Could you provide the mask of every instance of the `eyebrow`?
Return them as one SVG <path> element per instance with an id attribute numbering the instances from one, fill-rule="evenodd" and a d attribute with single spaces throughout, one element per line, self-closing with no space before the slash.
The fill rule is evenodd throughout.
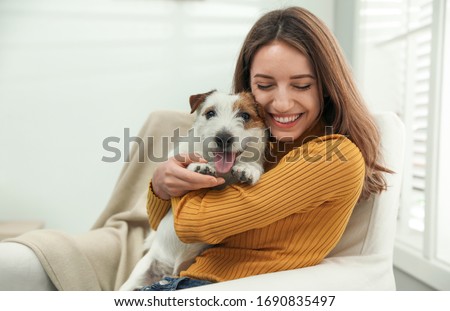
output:
<path id="1" fill-rule="evenodd" d="M 297 79 L 306 78 L 310 78 L 315 80 L 316 79 L 313 75 L 309 74 L 300 74 L 292 76 L 291 75 L 290 79 Z M 272 76 L 264 74 L 256 74 L 252 77 L 256 78 L 259 77 L 261 78 L 274 79 Z"/>

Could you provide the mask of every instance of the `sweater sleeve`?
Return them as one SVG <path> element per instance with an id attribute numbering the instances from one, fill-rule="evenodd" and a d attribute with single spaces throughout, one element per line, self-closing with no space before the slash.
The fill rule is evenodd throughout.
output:
<path id="1" fill-rule="evenodd" d="M 156 230 L 159 224 L 162 219 L 170 209 L 170 200 L 164 200 L 159 198 L 153 191 L 152 187 L 152 183 L 150 180 L 147 199 L 147 212 L 149 220 L 150 227 L 155 230 Z"/>
<path id="2" fill-rule="evenodd" d="M 365 172 L 364 160 L 360 151 L 349 139 L 341 135 L 330 135 L 317 138 L 293 150 L 283 157 L 276 167 L 262 175 L 260 181 L 252 186 L 244 184 L 233 184 L 221 191 L 213 190 L 203 190 L 191 192 L 180 198 L 173 198 L 172 203 L 174 214 L 176 231 L 181 240 L 186 243 L 201 242 L 212 244 L 218 244 L 226 238 L 249 230 L 262 228 L 295 213 L 302 213 L 321 206 L 325 203 L 337 200 L 347 200 L 351 197 L 358 197 L 361 193 Z"/>

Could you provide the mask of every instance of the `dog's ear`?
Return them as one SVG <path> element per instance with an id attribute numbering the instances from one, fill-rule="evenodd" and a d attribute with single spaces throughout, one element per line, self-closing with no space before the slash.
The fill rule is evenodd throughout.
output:
<path id="1" fill-rule="evenodd" d="M 212 90 L 212 91 L 205 93 L 193 95 L 191 95 L 189 100 L 190 102 L 191 112 L 190 112 L 191 114 L 196 111 L 196 110 L 206 99 L 206 98 L 214 92 L 217 90 Z"/>

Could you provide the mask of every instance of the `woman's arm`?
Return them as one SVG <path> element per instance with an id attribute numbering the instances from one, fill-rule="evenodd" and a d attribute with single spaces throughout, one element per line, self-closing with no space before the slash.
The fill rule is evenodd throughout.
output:
<path id="1" fill-rule="evenodd" d="M 330 135 L 313 140 L 287 154 L 275 168 L 264 174 L 256 185 L 250 186 L 241 184 L 231 185 L 222 191 L 206 190 L 193 191 L 180 198 L 173 198 L 172 202 L 175 218 L 175 228 L 180 239 L 185 242 L 204 242 L 212 244 L 220 243 L 227 237 L 253 229 L 261 228 L 269 225 L 294 213 L 301 213 L 320 206 L 325 202 L 359 196 L 364 180 L 365 167 L 363 158 L 358 148 L 348 139 L 341 135 Z"/>
<path id="2" fill-rule="evenodd" d="M 153 189 L 153 183 L 154 182 L 150 181 L 148 190 L 147 203 L 147 211 L 150 227 L 155 230 L 158 228 L 159 224 L 165 215 L 166 215 L 170 208 L 170 200 L 164 200 L 159 197 L 155 193 Z"/>
<path id="3" fill-rule="evenodd" d="M 195 162 L 208 162 L 196 154 L 185 154 L 170 158 L 161 164 L 156 168 L 149 186 L 147 201 L 147 211 L 151 228 L 156 229 L 162 219 L 166 214 L 170 207 L 170 198 L 184 195 L 190 191 L 205 188 L 210 188 L 221 184 L 224 182 L 223 178 L 216 178 L 212 176 L 199 174 L 185 169 L 189 164 Z"/>

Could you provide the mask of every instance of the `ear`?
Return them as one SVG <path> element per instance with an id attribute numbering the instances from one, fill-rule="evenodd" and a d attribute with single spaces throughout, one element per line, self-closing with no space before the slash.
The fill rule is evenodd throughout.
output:
<path id="1" fill-rule="evenodd" d="M 212 91 L 205 93 L 193 95 L 191 95 L 189 101 L 190 101 L 191 113 L 190 111 L 191 115 L 206 99 L 206 98 L 214 92 L 217 90 L 212 90 Z"/>
<path id="2" fill-rule="evenodd" d="M 265 118 L 265 112 L 263 108 L 260 104 L 256 102 L 256 100 L 254 96 L 251 92 L 241 92 L 240 95 L 241 96 L 248 99 L 249 101 L 253 103 L 254 107 L 255 110 L 258 116 L 263 119 Z"/>

